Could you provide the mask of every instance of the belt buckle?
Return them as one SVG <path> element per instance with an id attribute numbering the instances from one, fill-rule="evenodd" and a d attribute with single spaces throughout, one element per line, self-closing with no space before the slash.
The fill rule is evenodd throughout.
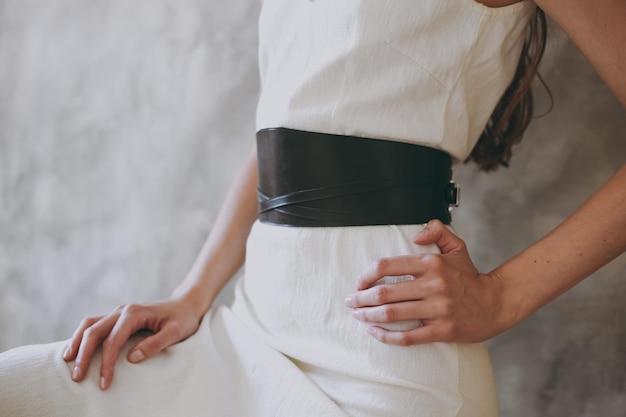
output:
<path id="1" fill-rule="evenodd" d="M 450 211 L 454 207 L 458 207 L 460 203 L 460 195 L 461 189 L 460 184 L 454 181 L 450 181 L 450 183 L 446 185 L 445 196 L 446 194 L 446 201 L 448 202 Z"/>

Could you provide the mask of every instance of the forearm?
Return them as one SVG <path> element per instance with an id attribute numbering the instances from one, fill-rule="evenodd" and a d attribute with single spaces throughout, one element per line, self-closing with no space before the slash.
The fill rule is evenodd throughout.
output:
<path id="1" fill-rule="evenodd" d="M 257 202 L 256 198 L 257 175 L 256 151 L 253 151 L 240 170 L 231 187 L 213 228 L 186 278 L 174 291 L 173 298 L 183 298 L 192 303 L 198 315 L 203 315 L 209 308 L 221 290 L 243 264 L 245 257 L 245 245 L 251 227 L 257 217 Z"/>
<path id="2" fill-rule="evenodd" d="M 623 210 L 626 205 L 626 166 L 624 166 L 575 212 L 548 235 L 490 273 L 501 281 L 504 291 L 502 298 L 505 324 L 506 328 L 511 327 L 594 272 L 626 250 L 626 215 Z"/>
<path id="3" fill-rule="evenodd" d="M 626 166 L 622 168 L 577 211 L 548 235 L 489 274 L 498 278 L 504 288 L 502 296 L 502 311 L 506 311 L 502 324 L 507 328 L 517 323 L 545 304 L 576 284 L 626 250 Z M 622 0 L 609 0 L 601 2 L 582 0 L 534 0 L 569 36 L 589 60 L 620 102 L 626 107 L 626 80 L 624 76 L 626 32 L 623 22 L 626 15 L 626 3 Z"/>

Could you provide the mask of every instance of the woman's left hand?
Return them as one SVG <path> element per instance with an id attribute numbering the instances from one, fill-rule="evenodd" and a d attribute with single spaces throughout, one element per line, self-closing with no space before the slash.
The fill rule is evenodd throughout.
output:
<path id="1" fill-rule="evenodd" d="M 368 332 L 375 338 L 384 343 L 404 346 L 435 342 L 482 342 L 503 331 L 508 327 L 504 318 L 504 303 L 502 299 L 504 284 L 496 275 L 479 273 L 470 258 L 464 242 L 454 234 L 439 220 L 430 221 L 413 242 L 419 245 L 438 244 L 442 254 L 424 254 L 379 259 L 367 268 L 359 278 L 357 292 L 347 297 L 345 304 L 353 309 L 353 317 L 367 323 L 387 323 L 410 320 L 422 320 L 423 326 L 407 331 L 390 331 L 374 325 L 369 327 Z M 412 275 L 412 280 L 391 284 L 373 285 L 384 276 L 397 276 Z"/>

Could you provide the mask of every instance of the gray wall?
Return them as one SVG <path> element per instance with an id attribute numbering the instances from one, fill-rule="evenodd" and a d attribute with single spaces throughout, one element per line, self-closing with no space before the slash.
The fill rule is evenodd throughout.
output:
<path id="1" fill-rule="evenodd" d="M 82 316 L 104 313 L 119 304 L 165 297 L 185 275 L 210 229 L 230 179 L 252 144 L 258 80 L 256 70 L 256 18 L 260 4 L 254 0 L 223 2 L 207 0 L 93 0 L 0 0 L 0 351 L 22 344 L 45 342 L 68 337 Z M 581 55 L 557 30 L 543 72 L 556 98 L 553 112 L 535 121 L 509 169 L 487 176 L 461 165 L 455 177 L 463 183 L 463 204 L 455 213 L 455 228 L 466 241 L 479 268 L 487 270 L 510 257 L 556 225 L 626 161 L 626 112 L 614 99 Z M 619 416 L 626 410 L 626 308 L 626 258 L 622 256 L 515 328 L 489 341 L 499 385 L 503 417 L 564 416 Z M 539 111 L 548 107 L 545 93 L 539 88 Z"/>

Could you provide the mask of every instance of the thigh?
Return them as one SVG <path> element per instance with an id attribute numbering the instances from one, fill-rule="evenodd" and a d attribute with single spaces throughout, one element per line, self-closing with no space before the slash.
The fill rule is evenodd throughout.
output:
<path id="1" fill-rule="evenodd" d="M 117 364 L 114 382 L 106 392 L 99 390 L 101 351 L 95 354 L 85 379 L 78 384 L 71 379 L 72 362 L 67 363 L 61 358 L 67 342 L 63 341 L 49 344 L 24 346 L 0 354 L 0 415 L 4 417 L 33 416 L 55 417 L 128 415 L 133 416 L 201 415 L 203 410 L 207 410 L 206 397 L 200 392 L 208 366 L 203 354 L 197 354 L 201 350 L 199 337 L 190 338 L 187 342 L 176 345 L 140 364 L 132 364 L 126 360 L 127 351 L 146 335 L 135 335 L 124 347 Z"/>
<path id="2" fill-rule="evenodd" d="M 226 307 L 219 307 L 212 310 L 205 316 L 198 332 L 183 342 L 170 347 L 158 355 L 138 364 L 131 364 L 126 359 L 127 351 L 139 341 L 135 338 L 125 345 L 117 364 L 114 381 L 106 393 L 98 389 L 100 354 L 96 355 L 84 381 L 75 384 L 69 375 L 74 364 L 64 362 L 61 356 L 67 342 L 22 347 L 0 354 L 0 417 L 34 416 L 63 417 L 148 416 L 152 417 L 193 416 L 280 417 L 303 416 L 347 417 L 290 359 L 261 341 Z"/>

